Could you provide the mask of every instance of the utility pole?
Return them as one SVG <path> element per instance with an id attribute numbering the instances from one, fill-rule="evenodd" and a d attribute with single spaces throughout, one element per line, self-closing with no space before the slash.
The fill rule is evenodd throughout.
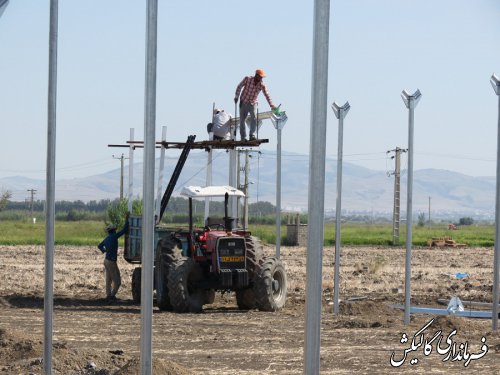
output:
<path id="1" fill-rule="evenodd" d="M 395 160 L 395 169 L 393 173 L 390 173 L 395 176 L 394 191 L 393 216 L 393 229 L 392 233 L 393 241 L 393 245 L 397 245 L 399 243 L 400 225 L 400 166 L 401 164 L 400 159 L 401 153 L 407 152 L 407 149 L 402 149 L 397 147 L 393 150 L 386 151 L 389 153 L 393 152 L 396 154 L 390 158 Z"/>
<path id="2" fill-rule="evenodd" d="M 30 207 L 31 213 L 31 218 L 33 218 L 33 212 L 34 200 L 34 196 L 37 190 L 33 189 L 28 189 L 27 191 L 31 193 Z"/>
<path id="3" fill-rule="evenodd" d="M 121 156 L 117 157 L 114 155 L 112 155 L 113 159 L 119 159 L 120 161 L 121 168 L 120 179 L 120 200 L 124 199 L 123 198 L 123 188 L 124 170 L 124 159 L 128 159 L 129 158 L 125 158 L 123 153 L 122 152 Z"/>
<path id="4" fill-rule="evenodd" d="M 428 205 L 428 225 L 430 229 L 431 226 L 431 196 L 429 196 L 428 199 L 429 204 Z"/>

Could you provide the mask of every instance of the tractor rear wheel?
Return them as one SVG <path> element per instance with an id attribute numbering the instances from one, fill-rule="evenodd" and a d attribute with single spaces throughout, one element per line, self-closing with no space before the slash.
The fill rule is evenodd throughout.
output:
<path id="1" fill-rule="evenodd" d="M 272 257 L 264 259 L 264 260 L 257 278 L 254 285 L 254 289 L 256 296 L 256 301 L 258 309 L 262 311 L 278 311 L 285 305 L 287 292 L 287 279 L 284 267 L 279 259 Z"/>
<path id="2" fill-rule="evenodd" d="M 245 239 L 247 261 L 250 281 L 255 277 L 253 277 L 258 271 L 260 263 L 261 264 L 263 256 L 263 247 L 260 241 L 257 237 L 251 236 L 247 236 Z"/>
<path id="3" fill-rule="evenodd" d="M 168 279 L 170 302 L 175 312 L 182 313 L 188 312 L 197 313 L 202 311 L 202 308 L 205 301 L 205 291 L 198 287 L 198 282 L 202 280 L 203 276 L 202 268 L 191 258 L 182 257 L 175 262 L 169 272 Z"/>
<path id="4" fill-rule="evenodd" d="M 263 247 L 259 239 L 253 236 L 249 236 L 245 238 L 247 265 L 247 269 L 249 273 L 249 280 L 254 283 L 258 276 L 259 265 L 262 261 L 263 255 Z M 240 310 L 248 310 L 257 308 L 255 291 L 251 287 L 246 289 L 238 290 L 236 292 L 236 299 L 237 305 Z"/>
<path id="5" fill-rule="evenodd" d="M 204 300 L 204 304 L 213 304 L 215 300 L 216 293 L 214 289 L 204 290 L 205 297 Z"/>
<path id="6" fill-rule="evenodd" d="M 140 304 L 141 300 L 141 269 L 140 267 L 136 267 L 133 271 L 132 276 L 132 295 L 133 303 L 136 304 Z"/>
<path id="7" fill-rule="evenodd" d="M 176 241 L 172 238 L 164 238 L 159 244 L 157 248 L 155 271 L 156 289 L 156 303 L 161 311 L 168 311 L 172 310 L 172 306 L 170 302 L 169 294 L 168 277 L 171 267 L 179 255 L 179 250 Z"/>

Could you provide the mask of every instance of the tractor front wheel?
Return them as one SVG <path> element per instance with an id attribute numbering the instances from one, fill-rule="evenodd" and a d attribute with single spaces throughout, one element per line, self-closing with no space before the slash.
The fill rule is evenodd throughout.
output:
<path id="1" fill-rule="evenodd" d="M 264 260 L 254 284 L 254 289 L 256 297 L 257 308 L 262 311 L 277 311 L 283 308 L 286 302 L 287 288 L 287 279 L 284 267 L 283 266 L 281 260 L 271 257 Z"/>
<path id="2" fill-rule="evenodd" d="M 133 303 L 136 304 L 140 304 L 141 300 L 141 269 L 140 267 L 136 267 L 133 271 L 132 276 L 132 295 Z"/>
<path id="3" fill-rule="evenodd" d="M 178 247 L 178 243 L 172 238 L 164 238 L 159 244 L 156 251 L 156 262 L 154 272 L 155 272 L 156 300 L 157 305 L 161 311 L 168 311 L 172 310 L 172 306 L 170 302 L 169 291 L 168 277 L 170 269 L 179 255 L 180 251 Z"/>
<path id="4" fill-rule="evenodd" d="M 236 299 L 237 305 L 240 310 L 249 310 L 254 309 L 257 307 L 256 302 L 256 297 L 253 288 L 246 288 L 248 289 L 244 289 L 238 290 L 236 292 Z"/>
<path id="5" fill-rule="evenodd" d="M 204 290 L 204 304 L 213 304 L 215 300 L 216 294 L 215 290 L 214 289 Z"/>
<path id="6" fill-rule="evenodd" d="M 168 279 L 170 302 L 175 312 L 182 313 L 188 312 L 195 313 L 201 312 L 206 296 L 205 291 L 198 287 L 198 283 L 202 280 L 203 276 L 202 268 L 191 258 L 182 257 L 175 262 L 169 272 Z"/>

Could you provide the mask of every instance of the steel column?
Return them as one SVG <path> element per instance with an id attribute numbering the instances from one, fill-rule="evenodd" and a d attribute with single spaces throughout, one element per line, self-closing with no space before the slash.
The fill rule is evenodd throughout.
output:
<path id="1" fill-rule="evenodd" d="M 490 81 L 498 98 L 498 114 L 497 137 L 497 155 L 496 178 L 496 190 L 495 213 L 495 235 L 494 258 L 494 264 L 493 291 L 492 328 L 495 332 L 498 328 L 498 317 L 499 309 L 498 305 L 499 301 L 499 281 L 500 277 L 499 273 L 500 263 L 500 190 L 500 79 L 494 74 L 493 74 Z"/>
<path id="2" fill-rule="evenodd" d="M 336 116 L 339 121 L 338 140 L 337 172 L 337 185 L 336 208 L 336 219 L 335 242 L 335 249 L 334 294 L 334 307 L 333 312 L 336 317 L 339 313 L 339 300 L 340 278 L 340 266 L 341 232 L 341 206 L 342 184 L 342 171 L 343 149 L 343 121 L 350 108 L 348 101 L 341 107 L 334 102 L 332 108 Z"/>
<path id="3" fill-rule="evenodd" d="M 156 79 L 157 57 L 157 18 L 158 4 L 157 0 L 147 0 L 147 14 L 145 92 L 144 159 L 143 184 L 142 257 L 141 288 L 141 349 L 140 362 L 142 375 L 152 375 L 152 322 L 153 300 L 153 270 L 154 228 L 155 224 L 154 217 L 154 189 L 155 143 L 156 101 Z"/>
<path id="4" fill-rule="evenodd" d="M 134 146 L 132 142 L 129 147 L 129 168 L 128 189 L 128 212 L 132 213 L 133 203 L 133 166 Z M 134 141 L 134 128 L 130 128 L 130 141 Z"/>
<path id="5" fill-rule="evenodd" d="M 407 326 L 410 322 L 410 309 L 411 287 L 411 263 L 412 241 L 412 202 L 413 180 L 413 152 L 414 116 L 414 110 L 421 97 L 420 91 L 418 90 L 411 96 L 405 89 L 402 93 L 402 97 L 405 104 L 409 111 L 408 149 L 408 168 L 407 191 L 407 204 L 406 247 L 405 270 L 405 300 L 404 323 Z"/>
<path id="6" fill-rule="evenodd" d="M 47 159 L 46 184 L 46 220 L 45 243 L 45 282 L 44 305 L 44 355 L 43 362 L 44 374 L 48 375 L 52 373 L 52 350 L 53 328 L 53 300 L 54 294 L 53 290 L 54 278 L 54 254 L 55 232 L 55 172 L 56 150 L 56 118 L 57 96 L 57 59 L 58 37 L 58 0 L 50 0 L 49 57 L 48 103 Z"/>
<path id="7" fill-rule="evenodd" d="M 320 364 L 320 337 L 322 294 L 322 267 L 324 232 L 324 202 L 325 180 L 326 131 L 327 111 L 328 61 L 330 0 L 315 0 L 314 13 L 311 104 L 310 143 L 310 148 L 308 202 L 308 236 L 306 272 L 307 276 L 306 289 L 305 339 L 304 344 L 304 374 L 311 375 L 319 374 Z"/>
<path id="8" fill-rule="evenodd" d="M 239 152 L 235 149 L 231 149 L 229 152 L 229 186 L 233 187 L 238 188 L 237 173 L 237 154 Z M 229 198 L 229 207 L 230 215 L 237 220 L 238 213 L 237 212 L 237 198 L 233 196 Z"/>
<path id="9" fill-rule="evenodd" d="M 285 112 L 282 112 L 278 114 L 274 113 L 271 115 L 271 119 L 275 128 L 277 131 L 277 163 L 276 168 L 277 172 L 276 185 L 276 257 L 280 259 L 281 232 L 281 160 L 282 152 L 281 148 L 282 130 L 286 123 L 288 118 Z"/>
<path id="10" fill-rule="evenodd" d="M 164 171 L 165 146 L 162 143 L 160 154 L 160 163 L 159 167 L 157 191 L 156 208 L 156 222 L 159 223 L 160 221 L 161 202 L 162 198 L 162 186 Z M 167 130 L 166 126 L 162 126 L 162 141 L 166 143 L 166 134 Z"/>

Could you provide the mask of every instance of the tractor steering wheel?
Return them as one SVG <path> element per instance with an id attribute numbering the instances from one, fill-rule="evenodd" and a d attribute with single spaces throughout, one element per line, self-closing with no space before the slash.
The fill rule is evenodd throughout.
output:
<path id="1" fill-rule="evenodd" d="M 207 226 L 208 229 L 211 230 L 224 230 L 225 228 L 223 224 L 219 223 L 215 224 L 212 224 Z"/>

